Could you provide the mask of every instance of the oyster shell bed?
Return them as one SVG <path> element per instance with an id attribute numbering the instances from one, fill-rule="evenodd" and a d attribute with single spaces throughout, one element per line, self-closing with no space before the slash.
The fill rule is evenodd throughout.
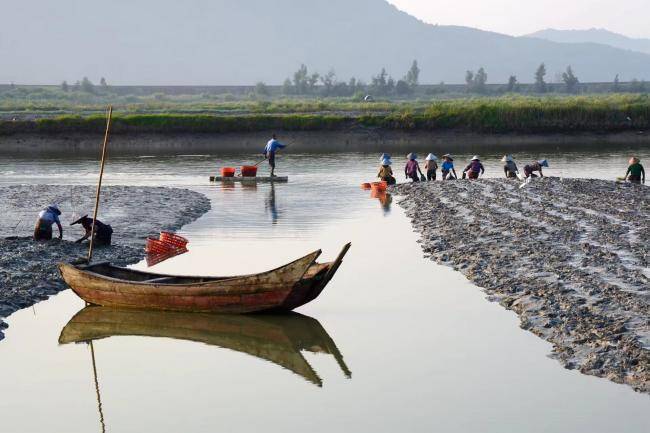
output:
<path id="1" fill-rule="evenodd" d="M 420 242 L 425 255 L 434 261 L 451 266 L 485 291 L 490 299 L 520 315 L 521 327 L 554 344 L 552 355 L 567 368 L 628 385 L 641 392 L 650 393 L 650 187 L 598 180 L 549 178 L 545 177 L 520 188 L 521 181 L 501 179 L 484 179 L 473 181 L 426 182 L 400 185 L 392 189 L 421 238 Z"/>
<path id="2" fill-rule="evenodd" d="M 67 288 L 60 277 L 56 264 L 61 261 L 66 261 L 87 256 L 88 243 L 77 244 L 72 241 L 81 237 L 83 232 L 79 225 L 70 228 L 70 223 L 93 209 L 95 189 L 87 186 L 22 185 L 16 186 L 0 187 L 0 199 L 3 204 L 3 218 L 0 222 L 0 340 L 4 338 L 2 330 L 7 326 L 1 319 L 22 308 L 26 308 Z M 144 255 L 145 238 L 149 235 L 156 235 L 162 230 L 176 230 L 198 218 L 210 209 L 210 200 L 200 193 L 184 189 L 153 187 L 108 186 L 103 189 L 99 220 L 109 224 L 113 227 L 112 246 L 96 248 L 93 258 L 95 262 L 109 261 L 120 266 L 138 262 Z M 62 211 L 60 218 L 64 229 L 64 240 L 54 239 L 47 242 L 34 242 L 31 237 L 38 212 L 49 203 L 57 203 Z M 58 237 L 58 229 L 54 226 L 53 235 Z"/>

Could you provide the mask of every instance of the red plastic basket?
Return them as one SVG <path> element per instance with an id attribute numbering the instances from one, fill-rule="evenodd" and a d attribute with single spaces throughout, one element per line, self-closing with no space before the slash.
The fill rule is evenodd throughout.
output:
<path id="1" fill-rule="evenodd" d="M 387 182 L 383 181 L 379 182 L 373 182 L 371 185 L 372 190 L 375 191 L 381 192 L 385 192 L 387 188 Z"/>
<path id="2" fill-rule="evenodd" d="M 243 177 L 254 177 L 257 175 L 257 171 L 258 167 L 256 166 L 241 166 L 240 170 Z"/>
<path id="3" fill-rule="evenodd" d="M 371 184 L 369 183 L 362 183 L 361 186 L 362 189 L 365 190 L 370 190 L 371 188 Z"/>
<path id="4" fill-rule="evenodd" d="M 182 249 L 186 247 L 188 243 L 187 239 L 174 233 L 165 231 L 161 231 L 159 238 L 159 240 L 163 242 L 172 246 L 177 249 Z"/>
<path id="5" fill-rule="evenodd" d="M 231 167 L 225 167 L 221 168 L 221 176 L 224 177 L 234 177 L 235 175 L 236 169 Z"/>
<path id="6" fill-rule="evenodd" d="M 168 254 L 176 249 L 172 245 L 164 242 L 154 237 L 147 238 L 145 250 L 148 254 Z"/>

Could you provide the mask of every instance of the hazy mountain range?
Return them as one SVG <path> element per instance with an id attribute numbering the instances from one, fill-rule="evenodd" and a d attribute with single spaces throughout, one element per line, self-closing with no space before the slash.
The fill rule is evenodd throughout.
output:
<path id="1" fill-rule="evenodd" d="M 463 27 L 430 25 L 402 12 L 383 0 L 184 0 L 114 0 L 108 3 L 95 0 L 23 0 L 4 6 L 0 15 L 0 82 L 35 83 L 57 83 L 63 80 L 74 81 L 86 75 L 96 82 L 105 76 L 109 84 L 251 84 L 260 81 L 278 85 L 303 63 L 323 74 L 333 67 L 342 80 L 354 76 L 367 81 L 384 67 L 397 79 L 403 76 L 414 58 L 418 60 L 422 71 L 420 81 L 424 83 L 461 83 L 468 69 L 486 68 L 489 82 L 505 82 L 510 74 L 516 74 L 521 82 L 531 82 L 535 70 L 541 62 L 546 62 L 549 79 L 571 64 L 581 81 L 610 81 L 619 73 L 622 80 L 650 78 L 650 55 L 592 43 L 559 43 L 531 37 L 515 37 Z"/>
<path id="2" fill-rule="evenodd" d="M 603 29 L 573 30 L 567 30 L 545 29 L 526 36 L 562 43 L 594 43 L 612 46 L 613 47 L 650 54 L 650 39 L 632 38 Z"/>

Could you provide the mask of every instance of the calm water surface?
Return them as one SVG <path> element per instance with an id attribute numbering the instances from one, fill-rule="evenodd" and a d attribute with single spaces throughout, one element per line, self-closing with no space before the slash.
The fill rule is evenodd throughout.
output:
<path id="1" fill-rule="evenodd" d="M 410 224 L 395 201 L 372 199 L 358 185 L 376 174 L 377 155 L 341 154 L 333 155 L 285 155 L 280 158 L 280 173 L 290 175 L 290 184 L 243 186 L 210 185 L 206 178 L 221 166 L 257 161 L 257 155 L 112 158 L 107 169 L 107 184 L 183 186 L 203 192 L 212 200 L 212 211 L 181 231 L 190 239 L 190 252 L 153 267 L 156 272 L 224 275 L 265 270 L 322 247 L 325 259 L 333 258 L 346 241 L 354 244 L 343 266 L 320 298 L 298 311 L 306 317 L 292 317 L 279 323 L 264 318 L 206 319 L 183 315 L 168 320 L 155 315 L 146 317 L 145 324 L 123 317 L 113 318 L 93 345 L 97 378 L 96 385 L 90 348 L 86 343 L 57 344 L 62 329 L 84 305 L 70 290 L 11 316 L 5 340 L 0 343 L 1 375 L 0 430 L 10 432 L 144 432 L 285 431 L 340 432 L 645 432 L 650 431 L 650 399 L 626 387 L 564 369 L 548 356 L 552 346 L 519 328 L 517 316 L 485 300 L 483 292 L 452 270 L 424 259 Z M 96 181 L 97 161 L 85 159 L 47 159 L 32 161 L 5 157 L 0 163 L 0 184 L 32 183 L 91 184 Z M 626 149 L 607 153 L 597 149 L 543 155 L 552 163 L 547 175 L 610 178 L 623 175 L 630 152 L 649 160 L 649 149 Z M 501 175 L 498 155 L 484 152 L 489 175 Z M 520 163 L 541 155 L 516 154 Z M 79 332 L 93 332 L 88 324 L 77 322 Z M 397 173 L 401 168 L 401 158 L 395 157 Z"/>

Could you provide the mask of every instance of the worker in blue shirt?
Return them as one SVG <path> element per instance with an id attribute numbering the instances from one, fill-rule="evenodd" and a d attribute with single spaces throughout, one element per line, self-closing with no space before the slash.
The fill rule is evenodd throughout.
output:
<path id="1" fill-rule="evenodd" d="M 275 176 L 274 172 L 275 168 L 275 155 L 277 150 L 285 148 L 286 146 L 277 140 L 276 134 L 273 134 L 272 139 L 268 141 L 268 142 L 264 149 L 264 154 L 266 159 L 268 159 L 271 170 L 271 177 Z"/>

